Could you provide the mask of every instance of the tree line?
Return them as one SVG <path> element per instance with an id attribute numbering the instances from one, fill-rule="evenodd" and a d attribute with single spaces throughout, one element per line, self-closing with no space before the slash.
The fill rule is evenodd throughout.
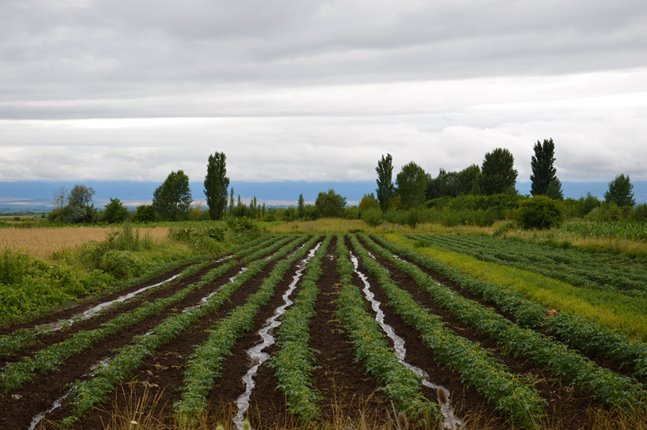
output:
<path id="1" fill-rule="evenodd" d="M 139 205 L 132 214 L 119 199 L 113 197 L 101 212 L 95 208 L 92 201 L 94 190 L 84 185 L 76 185 L 66 194 L 63 190 L 54 197 L 55 208 L 49 215 L 50 220 L 71 223 L 88 223 L 97 222 L 118 223 L 129 219 L 135 222 L 162 221 L 177 221 L 191 219 L 203 219 L 220 220 L 226 217 L 239 217 L 276 219 L 280 212 L 280 218 L 285 220 L 348 216 L 347 200 L 332 189 L 319 193 L 313 205 L 306 204 L 302 194 L 299 195 L 297 206 L 281 210 L 267 208 L 254 197 L 248 204 L 243 203 L 240 194 L 235 199 L 235 192 L 227 175 L 225 152 L 216 152 L 208 156 L 206 174 L 203 183 L 208 210 L 204 211 L 199 205 L 194 206 L 188 177 L 182 170 L 172 171 L 154 192 L 151 205 Z M 514 157 L 508 149 L 497 148 L 485 154 L 481 165 L 474 164 L 458 171 L 447 171 L 441 168 L 435 178 L 413 161 L 405 164 L 397 175 L 393 178 L 393 159 L 391 154 L 382 155 L 375 169 L 377 175 L 375 195 L 369 193 L 363 197 L 357 208 L 357 216 L 366 213 L 377 219 L 378 215 L 370 212 L 376 210 L 386 213 L 395 210 L 408 211 L 428 205 L 435 200 L 465 196 L 517 195 L 516 186 L 518 172 L 514 167 Z M 564 199 L 562 188 L 555 165 L 555 144 L 552 138 L 536 142 L 533 147 L 534 154 L 531 158 L 531 196 L 543 196 L 556 200 Z M 621 208 L 631 207 L 636 204 L 629 175 L 619 174 L 610 184 L 604 200 Z M 587 195 L 585 204 L 590 205 L 594 197 Z"/>

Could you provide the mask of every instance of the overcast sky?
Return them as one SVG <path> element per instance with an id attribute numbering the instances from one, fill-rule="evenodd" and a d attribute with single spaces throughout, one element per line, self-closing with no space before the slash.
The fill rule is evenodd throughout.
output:
<path id="1" fill-rule="evenodd" d="M 458 169 L 481 162 L 485 153 L 500 146 L 513 152 L 520 180 L 528 180 L 532 145 L 536 140 L 552 137 L 556 143 L 557 169 L 562 181 L 609 180 L 618 173 L 626 173 L 636 180 L 647 180 L 647 1 L 643 0 L 469 0 L 320 0 L 227 1 L 205 0 L 0 0 L 0 180 L 47 179 L 109 179 L 162 180 L 171 170 L 184 169 L 194 181 L 204 177 L 206 159 L 214 150 L 227 153 L 229 176 L 235 180 L 372 180 L 376 162 L 382 153 L 391 152 L 397 168 L 413 159 L 435 176 L 439 168 Z"/>

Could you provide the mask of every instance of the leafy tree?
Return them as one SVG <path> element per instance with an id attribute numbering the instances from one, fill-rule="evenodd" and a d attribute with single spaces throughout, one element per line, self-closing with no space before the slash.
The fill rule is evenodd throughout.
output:
<path id="1" fill-rule="evenodd" d="M 333 189 L 329 189 L 328 192 L 321 192 L 319 193 L 315 202 L 315 209 L 319 217 L 342 217 L 344 214 L 344 209 L 346 205 L 346 199 L 342 196 L 336 193 Z"/>
<path id="2" fill-rule="evenodd" d="M 535 196 L 540 195 L 546 195 L 552 198 L 559 199 L 563 199 L 563 194 L 561 188 L 561 183 L 556 175 L 554 151 L 555 146 L 552 138 L 541 142 L 537 141 L 533 148 L 534 154 L 531 159 L 531 165 L 532 173 L 530 177 L 531 181 L 531 195 Z"/>
<path id="3" fill-rule="evenodd" d="M 129 211 L 128 210 L 119 199 L 111 198 L 109 202 L 105 207 L 103 214 L 103 220 L 108 223 L 119 223 L 124 221 L 128 219 L 129 215 Z"/>
<path id="4" fill-rule="evenodd" d="M 382 211 L 385 212 L 391 207 L 391 201 L 395 194 L 395 188 L 392 179 L 393 168 L 391 155 L 387 153 L 386 158 L 383 154 L 377 165 L 376 170 L 378 176 L 376 181 L 377 183 L 377 188 L 376 192 L 379 205 Z"/>
<path id="5" fill-rule="evenodd" d="M 137 207 L 134 215 L 133 216 L 133 222 L 152 222 L 157 219 L 157 215 L 152 205 L 142 205 Z"/>
<path id="6" fill-rule="evenodd" d="M 402 208 L 407 209 L 415 208 L 419 206 L 424 202 L 428 179 L 427 175 L 423 169 L 414 162 L 410 162 L 404 166 L 396 178 L 398 193 L 401 199 L 401 204 Z"/>
<path id="7" fill-rule="evenodd" d="M 365 194 L 360 201 L 358 206 L 360 214 L 361 213 L 370 209 L 380 209 L 379 203 L 378 202 L 375 198 L 373 194 L 372 193 L 370 194 Z"/>
<path id="8" fill-rule="evenodd" d="M 302 220 L 305 216 L 305 204 L 303 194 L 299 194 L 297 209 L 297 218 Z"/>
<path id="9" fill-rule="evenodd" d="M 231 187 L 230 192 L 229 205 L 229 209 L 228 211 L 230 215 L 233 215 L 234 210 L 235 206 L 234 193 L 234 189 L 235 188 Z"/>
<path id="10" fill-rule="evenodd" d="M 485 155 L 481 170 L 481 182 L 480 186 L 481 190 L 485 195 L 489 195 L 507 193 L 516 193 L 515 186 L 518 173 L 514 168 L 514 159 L 512 154 L 507 149 L 497 148 Z"/>
<path id="11" fill-rule="evenodd" d="M 184 220 L 188 218 L 192 197 L 189 185 L 189 179 L 181 169 L 176 172 L 171 172 L 162 184 L 155 190 L 152 205 L 161 220 L 169 220 L 173 221 L 180 220 Z"/>
<path id="12" fill-rule="evenodd" d="M 481 175 L 481 170 L 479 166 L 475 164 L 473 164 L 462 170 L 457 173 L 458 193 L 459 195 L 480 194 L 479 184 Z"/>
<path id="13" fill-rule="evenodd" d="M 608 190 L 605 194 L 605 200 L 609 203 L 614 203 L 619 207 L 632 207 L 635 205 L 635 201 L 633 191 L 633 186 L 628 175 L 621 174 L 616 176 L 614 180 L 610 182 Z"/>
<path id="14" fill-rule="evenodd" d="M 447 196 L 452 197 L 456 197 L 460 192 L 458 178 L 458 174 L 455 172 L 448 172 L 441 168 L 437 177 L 435 178 L 429 177 L 426 192 L 426 197 L 430 199 Z"/>
<path id="15" fill-rule="evenodd" d="M 539 195 L 531 198 L 523 202 L 520 206 L 518 214 L 519 216 L 519 222 L 524 229 L 549 229 L 553 227 L 558 227 L 562 222 L 564 217 L 563 212 L 558 203 L 554 200 L 545 196 Z"/>
<path id="16" fill-rule="evenodd" d="M 204 191 L 209 209 L 209 214 L 211 219 L 216 220 L 222 219 L 227 205 L 227 189 L 229 185 L 229 179 L 226 175 L 226 157 L 224 152 L 216 152 L 208 157 L 207 174 L 204 181 Z"/>
<path id="17" fill-rule="evenodd" d="M 66 200 L 67 204 L 62 207 L 57 207 L 50 215 L 51 221 L 59 221 L 73 223 L 88 223 L 96 221 L 97 217 L 97 212 L 92 201 L 92 196 L 94 196 L 94 190 L 90 187 L 83 185 L 75 185 L 70 191 L 66 199 L 63 198 L 62 191 L 55 198 L 55 204 L 60 205 L 62 200 Z"/>

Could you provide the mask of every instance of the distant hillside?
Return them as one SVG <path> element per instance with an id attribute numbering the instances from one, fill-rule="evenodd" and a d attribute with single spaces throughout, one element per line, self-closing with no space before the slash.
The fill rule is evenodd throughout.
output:
<path id="1" fill-rule="evenodd" d="M 90 186 L 96 191 L 94 200 L 97 207 L 102 207 L 112 198 L 118 198 L 131 207 L 150 202 L 155 188 L 159 186 L 158 182 L 116 181 L 28 181 L 0 182 L 0 213 L 23 211 L 46 212 L 52 207 L 53 196 L 61 189 L 70 190 L 77 182 Z M 301 192 L 307 202 L 314 202 L 318 192 L 333 188 L 339 193 L 345 196 L 351 204 L 357 203 L 365 193 L 375 192 L 375 181 L 337 182 L 314 182 L 286 181 L 284 182 L 236 182 L 232 183 L 236 196 L 240 194 L 242 199 L 247 200 L 256 196 L 260 202 L 264 202 L 268 205 L 280 206 L 295 205 Z M 586 183 L 564 182 L 563 189 L 567 197 L 579 198 L 590 192 L 601 199 L 608 187 L 608 182 L 590 182 Z M 634 192 L 638 203 L 647 203 L 647 181 L 634 182 Z M 194 199 L 204 203 L 203 187 L 201 182 L 192 182 L 191 187 Z M 517 190 L 522 194 L 529 194 L 530 182 L 517 183 Z"/>

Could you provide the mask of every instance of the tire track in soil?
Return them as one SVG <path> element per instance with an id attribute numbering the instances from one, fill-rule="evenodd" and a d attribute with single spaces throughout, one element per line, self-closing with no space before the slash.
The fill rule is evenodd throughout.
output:
<path id="1" fill-rule="evenodd" d="M 166 425 L 173 426 L 173 403 L 180 399 L 181 392 L 187 361 L 194 349 L 208 339 L 210 329 L 234 309 L 244 304 L 250 295 L 256 291 L 278 262 L 278 260 L 269 264 L 263 271 L 241 286 L 221 308 L 217 313 L 202 319 L 191 328 L 191 332 L 180 336 L 170 343 L 159 349 L 153 356 L 146 360 L 138 372 L 131 380 L 131 388 L 127 387 L 118 388 L 118 393 L 124 392 L 128 395 L 117 395 L 116 400 L 119 410 L 125 410 L 127 402 L 142 398 L 144 391 L 148 390 L 147 396 L 156 396 L 159 400 L 156 405 L 147 405 L 145 410 L 150 411 Z M 76 428 L 82 429 L 91 428 L 101 428 L 101 424 L 109 421 L 114 409 L 112 402 L 110 405 L 102 405 L 100 410 L 84 419 Z M 64 407 L 51 416 L 53 421 L 59 420 L 66 416 L 69 410 Z"/>
<path id="2" fill-rule="evenodd" d="M 321 405 L 322 420 L 330 421 L 340 414 L 352 420 L 358 420 L 362 411 L 368 411 L 370 415 L 374 413 L 378 416 L 389 408 L 389 402 L 378 390 L 379 384 L 356 363 L 352 344 L 336 314 L 340 289 L 339 276 L 336 269 L 337 260 L 335 255 L 336 237 L 331 243 L 328 253 L 322 262 L 322 275 L 318 283 L 319 290 L 310 331 L 310 345 L 315 351 L 317 366 L 313 376 L 315 389 L 321 394 L 324 400 Z M 387 413 L 384 413 L 386 423 Z"/>
<path id="3" fill-rule="evenodd" d="M 63 394 L 66 385 L 87 373 L 91 367 L 103 359 L 112 355 L 113 350 L 117 349 L 131 342 L 134 336 L 144 333 L 154 327 L 171 314 L 181 312 L 184 308 L 199 302 L 201 298 L 218 288 L 222 284 L 229 281 L 229 276 L 239 270 L 240 266 L 190 294 L 183 300 L 164 312 L 149 318 L 131 327 L 110 336 L 87 350 L 68 359 L 63 366 L 50 373 L 38 375 L 36 379 L 22 388 L 14 391 L 5 396 L 0 397 L 0 428 L 4 429 L 17 428 L 26 428 L 34 415 L 50 407 L 53 401 Z M 98 323 L 94 321 L 92 326 L 85 329 L 98 327 Z"/>
<path id="4" fill-rule="evenodd" d="M 184 279 L 177 281 L 173 281 L 166 285 L 161 285 L 152 292 L 141 297 L 136 296 L 115 309 L 108 308 L 94 317 L 86 320 L 80 321 L 67 328 L 44 334 L 38 337 L 35 343 L 18 351 L 9 357 L 0 358 L 0 368 L 10 362 L 17 361 L 38 351 L 50 345 L 63 341 L 78 332 L 89 330 L 95 328 L 108 321 L 120 315 L 131 311 L 147 302 L 168 297 L 185 287 L 199 280 L 208 272 L 221 264 L 214 262 L 196 273 Z M 238 266 L 227 272 L 224 276 L 228 277 L 233 275 L 240 269 L 241 261 L 237 261 Z"/>
<path id="5" fill-rule="evenodd" d="M 228 429 L 237 411 L 236 400 L 245 389 L 242 379 L 249 369 L 250 362 L 246 352 L 250 348 L 256 345 L 259 341 L 258 331 L 264 326 L 267 319 L 271 318 L 276 308 L 283 304 L 283 295 L 292 281 L 292 277 L 302 259 L 298 259 L 289 269 L 278 284 L 270 301 L 260 310 L 256 316 L 253 329 L 240 338 L 232 350 L 233 354 L 226 359 L 223 367 L 222 376 L 215 383 L 207 399 L 210 429 L 220 423 Z M 283 395 L 275 389 L 276 383 L 272 369 L 265 363 L 259 370 L 255 378 L 256 384 L 250 403 L 250 420 L 254 428 L 267 428 L 269 423 L 285 423 L 287 411 Z M 266 389 L 258 395 L 257 391 L 260 385 L 264 385 L 267 378 L 274 381 L 269 383 L 272 388 Z M 265 351 L 272 356 L 276 349 L 276 344 Z M 261 411 L 261 421 L 256 415 L 256 411 Z"/>
<path id="6" fill-rule="evenodd" d="M 515 358 L 507 354 L 488 336 L 478 334 L 472 329 L 465 326 L 446 310 L 435 304 L 431 298 L 407 275 L 397 270 L 389 263 L 378 255 L 375 255 L 376 261 L 385 267 L 389 272 L 394 282 L 402 289 L 410 294 L 414 299 L 418 303 L 431 313 L 441 318 L 447 327 L 459 335 L 479 344 L 510 369 L 513 373 L 530 376 L 541 396 L 548 401 L 547 411 L 552 423 L 559 423 L 562 429 L 580 429 L 586 420 L 586 409 L 591 403 L 588 398 L 574 393 L 572 388 L 564 386 L 541 367 L 527 360 Z M 461 398 L 455 397 L 453 386 L 450 390 L 459 410 L 457 415 L 468 414 L 474 401 L 492 416 L 496 415 L 492 409 L 475 391 L 465 386 L 455 393 L 463 395 L 469 392 L 475 394 L 475 399 L 466 401 Z M 385 294 L 373 276 L 367 273 L 372 285 L 376 286 L 375 290 L 376 296 L 388 309 L 387 317 L 412 330 L 392 309 Z M 431 356 L 430 351 L 418 340 L 427 355 Z M 401 334 L 405 339 L 409 346 L 409 339 Z"/>

